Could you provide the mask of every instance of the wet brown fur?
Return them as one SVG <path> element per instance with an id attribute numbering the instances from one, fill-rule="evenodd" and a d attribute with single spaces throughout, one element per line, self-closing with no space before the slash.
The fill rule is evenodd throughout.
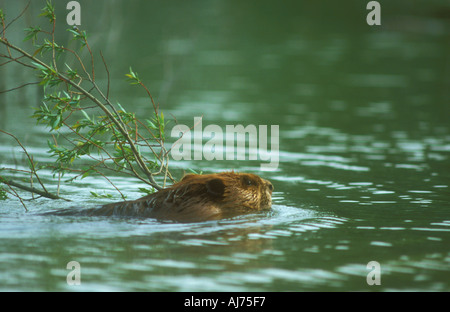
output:
<path id="1" fill-rule="evenodd" d="M 102 216 L 144 217 L 184 222 L 214 220 L 250 212 L 271 209 L 271 198 L 273 187 L 270 182 L 253 174 L 229 172 L 222 173 L 202 175 L 192 174 L 187 175 L 179 182 L 167 188 L 136 200 L 108 204 L 98 208 L 79 210 L 77 215 Z M 60 211 L 59 215 L 70 215 L 67 211 Z"/>

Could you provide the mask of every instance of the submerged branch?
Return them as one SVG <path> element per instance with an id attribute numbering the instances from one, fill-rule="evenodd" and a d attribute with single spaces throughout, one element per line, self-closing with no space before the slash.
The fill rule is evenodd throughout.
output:
<path id="1" fill-rule="evenodd" d="M 1 181 L 1 182 L 11 187 L 15 187 L 41 196 L 44 197 L 51 199 L 61 199 L 66 201 L 70 201 L 70 200 L 48 192 L 49 191 L 44 191 L 18 183 L 12 180 L 5 180 Z"/>

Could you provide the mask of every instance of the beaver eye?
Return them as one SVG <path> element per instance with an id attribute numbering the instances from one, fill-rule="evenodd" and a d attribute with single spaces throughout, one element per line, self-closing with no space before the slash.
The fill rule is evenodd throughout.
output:
<path id="1" fill-rule="evenodd" d="M 247 177 L 244 177 L 244 185 L 250 186 L 255 184 L 254 183 L 254 182 Z"/>

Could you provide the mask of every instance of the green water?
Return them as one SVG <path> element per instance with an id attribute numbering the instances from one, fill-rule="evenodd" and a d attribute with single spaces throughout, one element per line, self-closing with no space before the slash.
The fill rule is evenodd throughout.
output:
<path id="1" fill-rule="evenodd" d="M 0 202 L 0 290 L 89 291 L 410 291 L 450 291 L 450 31 L 450 7 L 447 1 L 409 1 L 381 2 L 382 26 L 366 25 L 366 1 L 331 1 L 259 2 L 218 1 L 79 1 L 82 9 L 82 26 L 90 35 L 91 45 L 103 51 L 113 77 L 111 97 L 145 118 L 151 111 L 147 97 L 123 81 L 130 65 L 147 84 L 167 116 L 174 115 L 180 123 L 192 125 L 194 116 L 203 116 L 203 125 L 279 125 L 279 164 L 276 171 L 260 171 L 260 161 L 241 160 L 217 161 L 198 160 L 171 162 L 177 175 L 187 168 L 211 172 L 233 169 L 258 174 L 274 183 L 273 211 L 263 215 L 249 215 L 226 220 L 189 224 L 180 224 L 145 220 L 38 216 L 39 212 L 72 206 L 72 203 L 42 199 L 27 202 L 28 214 L 13 197 Z M 0 96 L 0 128 L 15 133 L 39 162 L 48 162 L 46 129 L 35 126 L 30 107 L 39 105 L 42 93 L 31 87 Z M 84 207 L 120 199 L 111 186 L 99 178 L 87 178 L 76 184 L 64 184 L 60 192 Z M 0 135 L 0 167 L 22 167 L 23 155 L 11 139 Z M 34 77 L 26 70 L 0 68 L 0 85 L 4 90 Z M 22 28 L 35 23 L 42 5 L 34 0 L 30 9 L 11 32 L 20 43 Z M 110 176 L 130 199 L 139 197 L 137 181 L 119 176 Z M 71 286 L 66 283 L 67 263 L 73 260 L 81 264 L 81 285 Z M 372 271 L 366 267 L 371 260 L 381 265 L 381 285 L 368 285 L 366 277 Z M 65 22 L 66 11 L 62 0 L 57 6 L 61 31 L 56 34 L 62 42 L 68 41 Z M 13 17 L 24 7 L 19 1 L 2 1 L 0 6 Z M 97 199 L 90 196 L 92 190 L 114 194 L 114 199 Z M 43 179 L 51 184 L 52 174 L 43 172 Z"/>

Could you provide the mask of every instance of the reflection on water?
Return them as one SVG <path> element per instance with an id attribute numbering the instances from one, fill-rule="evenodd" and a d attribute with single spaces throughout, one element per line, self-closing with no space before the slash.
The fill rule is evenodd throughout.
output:
<path id="1" fill-rule="evenodd" d="M 310 209 L 302 209 L 276 205 L 272 212 L 262 216 L 248 215 L 228 220 L 188 224 L 161 223 L 153 220 L 97 218 L 45 217 L 34 214 L 24 216 L 24 213 L 18 213 L 16 207 L 2 214 L 2 222 L 5 226 L 1 229 L 2 247 L 6 250 L 11 250 L 14 246 L 14 252 L 6 252 L 1 255 L 2 265 L 18 267 L 13 273 L 7 270 L 1 272 L 4 289 L 24 289 L 20 278 L 26 275 L 28 282 L 25 289 L 46 288 L 61 290 L 70 288 L 63 278 L 67 273 L 64 267 L 66 259 L 75 259 L 83 264 L 83 277 L 82 290 L 117 290 L 124 289 L 120 282 L 121 276 L 126 277 L 129 290 L 173 290 L 188 291 L 207 290 L 205 284 L 198 281 L 203 280 L 215 286 L 208 290 L 220 291 L 236 289 L 244 290 L 258 281 L 271 280 L 265 273 L 251 272 L 243 274 L 236 273 L 255 263 L 258 270 L 266 268 L 268 263 L 274 260 L 283 263 L 286 253 L 282 247 L 276 247 L 277 240 L 304 236 L 322 229 L 333 229 L 347 221 L 343 218 L 327 216 Z M 193 274 L 206 275 L 203 279 L 183 282 Z M 317 252 L 313 247 L 307 247 L 304 252 Z M 48 270 L 38 270 L 41 266 L 52 268 Z M 171 278 L 166 278 L 169 271 Z M 139 279 L 134 281 L 138 273 Z"/>
<path id="2" fill-rule="evenodd" d="M 178 174 L 189 168 L 210 172 L 233 169 L 261 174 L 275 185 L 273 211 L 218 221 L 184 224 L 137 219 L 53 217 L 38 216 L 40 212 L 77 205 L 87 207 L 120 199 L 111 186 L 100 179 L 89 177 L 76 184 L 65 184 L 61 192 L 73 202 L 50 201 L 42 199 L 26 202 L 30 212 L 26 213 L 20 203 L 12 199 L 0 202 L 0 290 L 74 290 L 66 282 L 66 264 L 72 260 L 79 261 L 82 268 L 82 283 L 76 290 L 106 291 L 110 290 L 191 291 L 414 290 L 448 291 L 450 266 L 450 166 L 448 24 L 445 13 L 449 6 L 443 1 L 428 1 L 430 7 L 417 9 L 397 3 L 383 3 L 383 27 L 375 29 L 366 26 L 364 8 L 330 1 L 328 6 L 308 2 L 276 7 L 264 1 L 257 6 L 239 1 L 219 1 L 197 4 L 178 2 L 163 3 L 148 1 L 117 1 L 116 5 L 79 1 L 93 10 L 84 11 L 84 26 L 91 33 L 96 45 L 108 47 L 103 51 L 110 64 L 111 76 L 121 78 L 131 65 L 147 83 L 167 116 L 173 114 L 181 124 L 192 124 L 193 117 L 203 115 L 205 124 L 280 125 L 280 163 L 277 171 L 260 173 L 258 161 L 197 161 L 172 163 Z M 39 91 L 19 95 L 7 94 L 0 97 L 0 128 L 15 132 L 40 164 L 48 162 L 46 129 L 32 126 L 24 127 L 23 118 L 32 114 L 28 107 L 39 105 Z M 148 100 L 117 78 L 111 83 L 117 100 L 142 116 L 149 113 Z M 8 138 L 0 136 L 0 167 L 26 168 L 22 151 Z M 114 175 L 111 180 L 131 199 L 140 197 L 138 182 Z M 377 261 L 381 264 L 382 286 L 367 286 L 368 261 Z M 16 83 L 27 74 L 20 72 L 13 76 L 0 71 L 11 80 L 0 79 L 2 88 Z M 90 190 L 115 196 L 111 199 L 92 198 Z M 51 183 L 53 173 L 42 170 L 42 180 Z M 103 11 L 100 20 L 89 14 Z"/>

